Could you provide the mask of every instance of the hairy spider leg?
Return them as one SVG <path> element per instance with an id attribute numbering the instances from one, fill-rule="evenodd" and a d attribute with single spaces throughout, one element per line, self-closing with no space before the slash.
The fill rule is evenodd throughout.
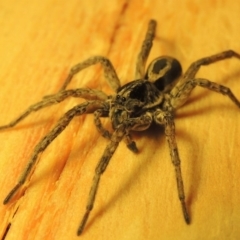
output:
<path id="1" fill-rule="evenodd" d="M 101 123 L 100 117 L 104 115 L 105 110 L 103 109 L 99 109 L 95 111 L 94 114 L 94 122 L 97 129 L 100 134 L 105 138 L 110 140 L 112 135 L 111 133 L 102 126 L 102 121 Z"/>
<path id="2" fill-rule="evenodd" d="M 110 142 L 105 149 L 103 154 L 95 170 L 95 174 L 93 179 L 92 181 L 92 185 L 90 190 L 85 212 L 79 227 L 77 233 L 79 236 L 81 234 L 84 228 L 90 213 L 93 208 L 97 191 L 98 189 L 99 184 L 101 175 L 103 174 L 107 167 L 109 162 L 119 143 L 122 139 L 124 136 L 126 131 L 123 124 L 122 123 L 113 133 Z"/>
<path id="3" fill-rule="evenodd" d="M 103 174 L 107 167 L 113 154 L 117 148 L 119 143 L 129 131 L 135 127 L 142 126 L 149 126 L 152 122 L 152 118 L 150 114 L 146 112 L 143 116 L 135 118 L 132 118 L 125 121 L 117 127 L 111 136 L 110 142 L 105 149 L 103 154 L 95 170 L 95 174 L 93 180 L 92 179 L 92 184 L 87 202 L 86 209 L 79 227 L 77 233 L 79 235 L 82 233 L 89 216 L 90 213 L 94 206 L 95 199 L 99 184 L 101 175 Z"/>
<path id="4" fill-rule="evenodd" d="M 185 100 L 193 89 L 197 86 L 199 86 L 224 95 L 229 97 L 231 101 L 235 104 L 240 108 L 240 102 L 232 92 L 231 89 L 225 86 L 212 82 L 207 79 L 199 78 L 195 78 L 197 79 L 191 79 L 182 84 L 179 88 L 179 92 L 170 100 L 171 104 L 172 107 L 177 108 L 179 107 L 179 100 L 181 101 Z"/>
<path id="5" fill-rule="evenodd" d="M 190 66 L 183 76 L 177 84 L 171 91 L 170 94 L 172 99 L 171 101 L 172 107 L 176 109 L 177 108 L 181 107 L 187 100 L 191 92 L 194 88 L 196 85 L 204 87 L 209 89 L 210 90 L 218 92 L 229 96 L 232 101 L 239 106 L 239 102 L 236 98 L 232 93 L 230 89 L 219 84 L 211 82 L 205 79 L 206 80 L 200 80 L 194 79 L 201 66 L 208 65 L 209 65 L 216 62 L 233 57 L 240 59 L 240 55 L 234 51 L 233 50 L 229 50 L 211 56 L 200 59 L 191 64 Z"/>
<path id="6" fill-rule="evenodd" d="M 185 199 L 184 187 L 182 175 L 181 170 L 181 163 L 179 155 L 178 150 L 177 144 L 175 136 L 175 126 L 173 114 L 169 112 L 166 112 L 162 110 L 158 109 L 154 114 L 154 121 L 160 125 L 164 125 L 165 131 L 165 136 L 169 147 L 171 159 L 173 164 L 175 168 L 176 179 L 177 183 L 177 187 L 179 199 L 181 203 L 184 218 L 187 224 L 191 223 L 190 222 L 190 218 L 187 209 Z"/>
<path id="7" fill-rule="evenodd" d="M 148 26 L 144 41 L 143 41 L 141 49 L 139 54 L 138 55 L 136 67 L 135 76 L 136 79 L 143 79 L 145 75 L 145 67 L 147 59 L 149 55 L 150 51 L 152 47 L 153 41 L 155 35 L 156 27 L 157 24 L 155 20 L 150 20 Z"/>
<path id="8" fill-rule="evenodd" d="M 88 89 L 73 89 L 71 90 L 66 90 L 58 93 L 54 95 L 50 95 L 43 97 L 43 100 L 30 106 L 18 117 L 12 121 L 8 124 L 1 126 L 0 125 L 0 130 L 1 130 L 13 127 L 33 112 L 35 112 L 43 108 L 50 106 L 54 104 L 57 104 L 62 101 L 69 97 L 72 97 L 83 98 L 87 100 L 103 100 L 107 99 L 107 95 L 104 93 L 98 90 Z"/>
<path id="9" fill-rule="evenodd" d="M 96 101 L 93 101 L 85 102 L 72 108 L 61 117 L 53 129 L 44 137 L 42 139 L 35 147 L 32 155 L 25 169 L 18 182 L 15 186 L 8 194 L 2 203 L 7 204 L 9 201 L 18 190 L 26 181 L 28 177 L 30 177 L 33 171 L 32 171 L 36 165 L 37 164 L 38 156 L 41 152 L 43 152 L 52 141 L 66 128 L 72 119 L 76 116 L 82 115 L 83 114 L 87 112 L 92 112 L 97 109 L 103 107 L 104 107 L 102 101 L 94 100 Z"/>
<path id="10" fill-rule="evenodd" d="M 75 75 L 78 73 L 82 70 L 88 67 L 99 63 L 100 64 L 102 65 L 104 71 L 104 75 L 109 85 L 115 92 L 119 89 L 120 85 L 120 81 L 114 68 L 110 60 L 105 57 L 101 56 L 93 56 L 82 62 L 77 64 L 71 68 L 71 69 L 63 85 L 60 90 L 60 91 L 65 90 L 67 86 L 71 81 L 74 75 Z"/>

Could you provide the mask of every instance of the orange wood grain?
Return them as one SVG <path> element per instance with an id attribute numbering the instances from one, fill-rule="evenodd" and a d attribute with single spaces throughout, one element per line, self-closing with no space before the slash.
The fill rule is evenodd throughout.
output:
<path id="1" fill-rule="evenodd" d="M 41 156 L 24 196 L 17 195 L 7 206 L 0 205 L 0 234 L 1 240 L 10 222 L 11 226 L 6 236 L 6 240 L 51 239 L 120 239 L 148 240 L 167 239 L 237 239 L 240 235 L 240 163 L 239 155 L 240 111 L 226 97 L 199 88 L 194 90 L 187 104 L 176 113 L 177 140 L 180 154 L 187 201 L 191 216 L 191 223 L 188 227 L 184 222 L 177 194 L 174 172 L 162 129 L 153 128 L 145 132 L 133 134 L 141 153 L 136 155 L 129 151 L 124 144 L 120 145 L 102 178 L 95 205 L 82 236 L 77 238 L 76 232 L 84 210 L 95 167 L 107 143 L 97 132 L 94 126 L 92 116 L 76 117 L 69 126 L 49 147 Z M 133 80 L 136 58 L 150 18 L 155 18 L 158 22 L 156 39 L 149 59 L 162 55 L 169 55 L 178 58 L 185 70 L 194 60 L 231 48 L 240 53 L 240 6 L 238 2 L 197 0 L 169 1 L 146 0 L 142 1 L 110 1 L 44 0 L 40 2 L 25 0 L 20 1 L 2 0 L 0 6 L 0 55 L 1 59 L 0 76 L 0 125 L 7 123 L 30 105 L 40 100 L 44 95 L 56 93 L 63 82 L 71 66 L 93 55 L 105 55 L 111 60 L 123 84 Z M 82 100 L 70 99 L 62 103 L 33 114 L 13 129 L 0 132 L 1 149 L 0 154 L 0 196 L 1 202 L 8 192 L 13 187 L 25 166 L 35 145 L 54 125 L 59 117 L 70 108 Z M 232 59 L 201 69 L 198 75 L 230 87 L 240 100 L 240 62 Z M 98 88 L 110 93 L 100 67 L 96 66 L 83 71 L 74 79 L 69 88 L 82 87 Z M 104 119 L 105 126 L 110 128 L 110 123 Z"/>

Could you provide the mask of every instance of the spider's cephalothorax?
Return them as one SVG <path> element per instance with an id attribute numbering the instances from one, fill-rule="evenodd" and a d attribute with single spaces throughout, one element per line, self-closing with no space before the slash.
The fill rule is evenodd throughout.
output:
<path id="1" fill-rule="evenodd" d="M 175 137 L 175 128 L 173 112 L 184 104 L 193 89 L 198 86 L 220 93 L 227 96 L 240 108 L 240 102 L 234 95 L 229 88 L 202 78 L 195 78 L 195 76 L 201 66 L 211 64 L 218 61 L 233 57 L 240 59 L 240 55 L 234 51 L 230 50 L 200 59 L 192 64 L 179 80 L 182 70 L 179 62 L 175 59 L 168 56 L 158 57 L 150 63 L 145 72 L 145 64 L 151 48 L 156 28 L 156 21 L 151 20 L 137 60 L 135 79 L 137 79 L 126 84 L 121 87 L 120 82 L 114 68 L 111 63 L 107 58 L 100 56 L 94 56 L 74 66 L 71 70 L 61 89 L 57 94 L 45 96 L 41 101 L 29 107 L 24 113 L 8 124 L 0 127 L 0 130 L 13 127 L 32 112 L 60 102 L 64 100 L 68 97 L 77 97 L 86 99 L 87 101 L 76 106 L 71 109 L 62 116 L 56 125 L 36 146 L 25 170 L 17 183 L 4 200 L 4 204 L 7 204 L 13 196 L 24 184 L 30 177 L 36 165 L 39 154 L 44 151 L 47 147 L 66 127 L 74 117 L 87 113 L 94 113 L 94 121 L 97 128 L 101 135 L 110 140 L 101 157 L 96 169 L 85 212 L 78 230 L 78 235 L 81 234 L 87 221 L 89 215 L 93 207 L 101 176 L 105 170 L 120 141 L 124 140 L 129 149 L 134 152 L 138 152 L 135 142 L 131 139 L 130 131 L 141 131 L 147 129 L 153 121 L 164 126 L 166 139 L 169 147 L 171 159 L 175 169 L 178 194 L 181 204 L 183 213 L 186 223 L 190 223 L 190 218 L 186 207 L 183 182 L 182 178 L 179 154 Z M 101 64 L 104 70 L 105 76 L 110 86 L 115 92 L 113 96 L 108 96 L 100 90 L 84 88 L 65 90 L 75 74 L 87 67 L 98 63 Z M 100 118 L 102 117 L 109 117 L 112 123 L 113 132 L 111 133 L 103 127 Z"/>
<path id="2" fill-rule="evenodd" d="M 158 90 L 154 84 L 146 80 L 136 80 L 129 83 L 120 88 L 117 93 L 113 98 L 111 104 L 110 117 L 114 130 L 120 124 L 124 123 L 128 119 L 142 116 L 140 115 L 147 110 L 160 105 L 163 99 L 163 94 Z M 137 130 L 136 128 L 133 130 Z"/>

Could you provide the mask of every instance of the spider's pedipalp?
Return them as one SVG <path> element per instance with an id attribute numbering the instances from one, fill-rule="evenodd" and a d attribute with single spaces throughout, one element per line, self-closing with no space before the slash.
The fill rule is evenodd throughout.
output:
<path id="1" fill-rule="evenodd" d="M 127 133 L 124 138 L 124 141 L 129 150 L 130 150 L 135 153 L 138 153 L 139 151 L 136 145 L 135 141 L 133 141 L 131 135 L 128 133 Z"/>
<path id="2" fill-rule="evenodd" d="M 97 129 L 102 136 L 107 139 L 111 139 L 112 134 L 106 129 L 103 127 L 101 122 L 100 117 L 103 116 L 104 109 L 99 109 L 94 112 L 94 122 Z M 124 141 L 129 149 L 135 153 L 139 152 L 138 151 L 136 144 L 132 139 L 130 134 L 129 133 L 124 136 Z"/>

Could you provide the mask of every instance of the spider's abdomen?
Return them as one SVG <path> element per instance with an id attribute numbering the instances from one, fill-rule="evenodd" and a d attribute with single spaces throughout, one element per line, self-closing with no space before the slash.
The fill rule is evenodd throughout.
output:
<path id="1" fill-rule="evenodd" d="M 170 91 L 173 87 L 180 76 L 182 72 L 182 68 L 178 60 L 174 58 L 167 56 L 163 56 L 155 59 L 150 63 L 147 69 L 146 76 L 145 76 L 147 80 L 154 83 L 154 84 L 158 89 L 159 91 L 166 92 Z"/>

